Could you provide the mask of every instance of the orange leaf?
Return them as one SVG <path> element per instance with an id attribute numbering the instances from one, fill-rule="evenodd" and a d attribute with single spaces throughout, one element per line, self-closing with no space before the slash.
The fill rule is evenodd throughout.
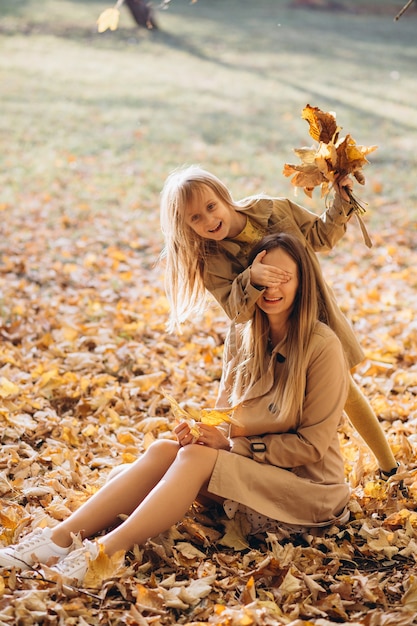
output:
<path id="1" fill-rule="evenodd" d="M 335 117 L 330 113 L 326 113 L 322 111 L 317 107 L 311 107 L 308 103 L 304 109 L 303 109 L 301 117 L 309 122 L 309 132 L 313 139 L 317 141 L 327 143 L 336 140 L 335 135 L 339 129 L 336 123 Z"/>
<path id="2" fill-rule="evenodd" d="M 100 545 L 98 557 L 89 561 L 88 567 L 84 582 L 86 587 L 101 587 L 103 580 L 111 578 L 117 574 L 124 563 L 124 557 L 125 553 L 123 550 L 117 552 L 110 557 L 104 552 L 104 547 L 101 543 Z"/>

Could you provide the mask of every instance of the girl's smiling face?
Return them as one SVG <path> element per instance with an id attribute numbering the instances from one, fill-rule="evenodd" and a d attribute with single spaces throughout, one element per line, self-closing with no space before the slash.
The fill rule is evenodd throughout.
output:
<path id="1" fill-rule="evenodd" d="M 262 259 L 262 263 L 274 266 L 286 272 L 290 275 L 290 279 L 284 283 L 278 284 L 272 287 L 267 287 L 257 301 L 257 305 L 269 318 L 272 317 L 280 318 L 281 321 L 286 321 L 290 316 L 297 293 L 299 283 L 297 266 L 294 260 L 285 251 L 280 248 L 276 248 L 269 251 Z"/>
<path id="2" fill-rule="evenodd" d="M 203 238 L 218 241 L 236 236 L 242 229 L 242 216 L 222 201 L 210 187 L 206 185 L 202 185 L 199 191 L 185 210 L 184 216 L 185 222 L 196 234 Z"/>

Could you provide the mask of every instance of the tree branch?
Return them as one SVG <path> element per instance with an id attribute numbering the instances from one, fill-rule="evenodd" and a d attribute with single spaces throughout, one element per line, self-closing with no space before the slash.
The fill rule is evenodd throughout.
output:
<path id="1" fill-rule="evenodd" d="M 412 4 L 414 0 L 408 0 L 408 1 L 406 4 L 395 17 L 395 21 L 398 21 L 399 19 L 411 5 Z"/>

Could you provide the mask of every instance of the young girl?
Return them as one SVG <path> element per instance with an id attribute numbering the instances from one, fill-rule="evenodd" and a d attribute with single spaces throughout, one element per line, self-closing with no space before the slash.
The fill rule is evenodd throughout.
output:
<path id="1" fill-rule="evenodd" d="M 340 342 L 329 326 L 318 321 L 319 294 L 315 271 L 303 246 L 296 237 L 280 234 L 265 238 L 257 250 L 264 250 L 263 263 L 284 272 L 289 280 L 259 292 L 251 320 L 233 329 L 233 341 L 227 343 L 218 405 L 238 406 L 234 414 L 236 424 L 227 438 L 224 428 L 200 424 L 200 434 L 196 443 L 187 421 L 175 428 L 177 440 L 158 440 L 136 461 L 106 484 L 67 519 L 53 528 L 35 530 L 18 544 L 0 550 L 0 566 L 22 568 L 38 563 L 59 562 L 51 567 L 66 579 L 82 583 L 90 560 L 98 557 L 100 545 L 108 556 L 142 544 L 181 520 L 196 498 L 222 503 L 228 515 L 233 516 L 238 509 L 247 519 L 249 533 L 278 532 L 284 524 L 287 531 L 302 532 L 312 528 L 347 521 L 350 490 L 344 478 L 344 469 L 337 432 L 347 394 L 348 369 Z M 82 538 L 90 537 L 119 523 L 115 528 L 95 541 L 85 539 L 81 548 L 73 549 L 72 535 L 80 532 Z M 122 514 L 128 517 L 120 522 Z"/>
<path id="2" fill-rule="evenodd" d="M 344 234 L 353 209 L 344 187 L 352 188 L 352 180 L 346 177 L 335 185 L 335 197 L 332 205 L 320 217 L 287 199 L 256 196 L 235 202 L 226 186 L 215 176 L 196 165 L 174 171 L 166 180 L 161 196 L 161 226 L 165 238 L 166 290 L 171 307 L 170 326 L 171 331 L 190 316 L 201 314 L 205 306 L 207 291 L 211 293 L 232 321 L 238 323 L 248 320 L 252 315 L 255 303 L 264 289 L 287 279 L 285 272 L 262 263 L 262 253 L 249 264 L 247 251 L 267 233 L 288 233 L 296 235 L 306 248 L 318 282 L 323 311 L 330 326 L 342 342 L 350 368 L 362 362 L 364 355 L 350 325 L 338 307 L 333 294 L 325 283 L 315 251 L 329 251 Z M 377 418 L 351 376 L 349 391 L 345 411 L 353 425 L 374 453 L 379 463 L 381 477 L 387 479 L 397 471 L 397 464 Z"/>

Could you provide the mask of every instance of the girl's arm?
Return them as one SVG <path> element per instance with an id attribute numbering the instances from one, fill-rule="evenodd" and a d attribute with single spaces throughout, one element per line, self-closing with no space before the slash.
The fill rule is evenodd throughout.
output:
<path id="1" fill-rule="evenodd" d="M 344 186 L 349 186 L 344 179 L 339 185 L 335 185 L 335 195 L 331 206 L 320 215 L 314 213 L 299 205 L 288 200 L 289 205 L 292 216 L 302 235 L 311 245 L 315 251 L 328 251 L 332 249 L 345 233 L 347 228 L 347 223 L 351 218 L 353 214 L 353 207 L 343 187 Z"/>
<path id="2" fill-rule="evenodd" d="M 223 261 L 223 265 L 217 264 L 217 267 L 211 268 L 210 274 L 206 278 L 206 287 L 212 294 L 226 314 L 230 319 L 236 323 L 243 323 L 248 321 L 252 316 L 255 304 L 264 289 L 261 285 L 254 286 L 251 282 L 251 268 L 249 267 L 242 271 L 233 279 L 232 268 L 227 266 Z"/>

